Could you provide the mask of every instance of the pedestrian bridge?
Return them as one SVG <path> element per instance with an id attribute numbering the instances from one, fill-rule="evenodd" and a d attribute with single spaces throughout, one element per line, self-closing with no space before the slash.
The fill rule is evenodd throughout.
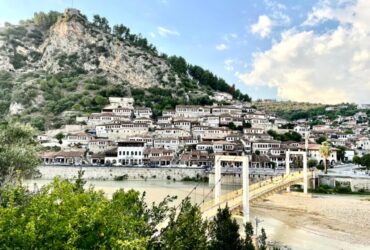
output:
<path id="1" fill-rule="evenodd" d="M 285 189 L 286 189 L 293 185 L 297 184 L 301 184 L 304 180 L 304 171 L 300 172 L 294 172 L 287 175 L 281 176 L 276 176 L 276 177 L 249 185 L 249 191 L 248 196 L 249 204 L 251 204 L 266 197 Z M 218 199 L 213 199 L 206 202 L 201 205 L 200 208 L 205 218 L 209 218 L 215 216 L 217 212 L 218 208 L 224 208 L 226 205 L 232 210 L 237 208 L 243 204 L 243 188 L 238 190 L 227 193 L 219 196 Z M 312 173 L 307 173 L 309 179 L 312 177 Z"/>

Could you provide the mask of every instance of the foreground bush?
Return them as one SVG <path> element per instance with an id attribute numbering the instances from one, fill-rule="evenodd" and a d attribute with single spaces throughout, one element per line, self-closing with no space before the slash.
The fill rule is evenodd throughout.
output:
<path id="1" fill-rule="evenodd" d="M 251 239 L 253 232 L 252 224 L 247 224 L 246 239 L 242 239 L 239 234 L 239 226 L 236 221 L 232 219 L 227 207 L 219 210 L 215 218 L 210 222 L 203 220 L 199 207 L 191 204 L 190 199 L 185 199 L 176 207 L 169 206 L 175 197 L 168 197 L 158 204 L 147 205 L 144 199 L 145 195 L 141 195 L 137 192 L 132 190 L 126 191 L 121 189 L 115 192 L 111 199 L 106 198 L 103 192 L 95 191 L 92 187 L 84 189 L 85 181 L 81 179 L 81 172 L 79 177 L 74 183 L 69 181 L 56 178 L 52 183 L 45 186 L 33 193 L 29 191 L 21 185 L 4 187 L 0 189 L 0 249 L 142 249 L 168 249 L 191 250 L 198 249 L 221 250 L 254 249 Z"/>

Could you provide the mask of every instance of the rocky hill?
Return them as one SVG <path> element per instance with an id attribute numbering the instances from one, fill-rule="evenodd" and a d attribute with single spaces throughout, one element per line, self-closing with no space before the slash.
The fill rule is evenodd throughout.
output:
<path id="1" fill-rule="evenodd" d="M 149 44 L 147 40 L 139 35 L 131 34 L 129 28 L 123 25 L 117 25 L 111 28 L 106 18 L 96 15 L 91 22 L 76 9 L 67 9 L 63 14 L 58 12 L 36 13 L 32 19 L 21 22 L 17 25 L 6 24 L 0 31 L 0 119 L 8 118 L 29 122 L 40 129 L 58 127 L 67 122 L 72 122 L 75 116 L 100 110 L 107 102 L 109 96 L 133 96 L 138 105 L 145 105 L 153 108 L 155 114 L 159 114 L 163 108 L 172 108 L 177 104 L 212 104 L 211 96 L 217 91 L 228 92 L 241 101 L 250 101 L 249 96 L 243 94 L 233 86 L 228 85 L 224 80 L 198 66 L 190 65 L 181 57 L 159 54 L 154 46 Z"/>

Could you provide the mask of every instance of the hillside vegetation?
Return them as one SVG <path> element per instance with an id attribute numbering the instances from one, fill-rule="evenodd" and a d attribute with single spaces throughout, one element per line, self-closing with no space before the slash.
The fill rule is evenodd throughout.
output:
<path id="1" fill-rule="evenodd" d="M 97 111 L 107 104 L 109 96 L 133 96 L 137 104 L 153 108 L 154 114 L 159 115 L 162 109 L 174 108 L 176 104 L 213 104 L 212 97 L 215 91 L 231 93 L 237 100 L 250 101 L 250 97 L 231 86 L 221 78 L 199 66 L 189 64 L 182 57 L 159 54 L 156 48 L 140 35 L 132 34 L 129 28 L 123 25 L 117 25 L 110 27 L 107 19 L 96 14 L 91 22 L 76 10 L 69 10 L 63 14 L 58 12 L 36 13 L 32 19 L 23 21 L 16 25 L 7 24 L 0 31 L 0 119 L 9 118 L 29 123 L 41 130 L 59 127 L 64 124 L 74 122 L 74 117 Z"/>
<path id="2" fill-rule="evenodd" d="M 252 104 L 259 109 L 264 110 L 268 112 L 274 113 L 281 117 L 290 121 L 301 119 L 315 119 L 319 116 L 325 116 L 329 119 L 333 120 L 340 116 L 351 116 L 358 112 L 357 106 L 354 104 L 346 104 L 330 105 L 332 106 L 322 104 L 297 102 L 287 101 L 256 101 Z M 330 110 L 326 109 L 329 107 L 333 108 Z"/>

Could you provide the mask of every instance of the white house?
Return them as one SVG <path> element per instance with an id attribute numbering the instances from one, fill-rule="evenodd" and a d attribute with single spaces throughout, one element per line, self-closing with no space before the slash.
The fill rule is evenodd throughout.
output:
<path id="1" fill-rule="evenodd" d="M 190 132 L 179 128 L 166 128 L 162 129 L 157 129 L 155 133 L 160 137 L 164 138 L 173 137 L 177 138 L 180 137 L 188 137 L 191 135 Z"/>
<path id="2" fill-rule="evenodd" d="M 265 129 L 261 128 L 244 128 L 243 131 L 244 134 L 263 134 L 265 133 Z"/>
<path id="3" fill-rule="evenodd" d="M 345 150 L 344 161 L 346 162 L 350 161 L 348 162 L 352 162 L 355 155 L 355 151 L 353 150 Z"/>
<path id="4" fill-rule="evenodd" d="M 93 137 L 91 134 L 90 134 L 83 132 L 79 132 L 81 133 L 71 133 L 66 135 L 65 139 L 63 139 L 63 145 L 68 146 L 72 146 L 76 145 L 87 146 L 90 140 L 91 141 Z"/>
<path id="5" fill-rule="evenodd" d="M 266 155 L 273 149 L 279 149 L 281 145 L 281 143 L 280 141 L 270 140 L 258 140 L 252 143 L 252 152 L 255 153 L 258 151 L 259 151 L 261 155 Z"/>
<path id="6" fill-rule="evenodd" d="M 110 139 L 113 140 L 127 139 L 128 137 L 140 135 L 145 135 L 149 132 L 148 126 L 147 124 L 135 123 L 127 122 L 125 123 L 109 124 L 97 125 L 96 128 L 96 135 L 99 137 L 105 137 Z"/>
<path id="7" fill-rule="evenodd" d="M 134 109 L 134 114 L 136 118 L 150 118 L 152 116 L 152 112 L 151 108 L 145 107 L 138 107 Z"/>
<path id="8" fill-rule="evenodd" d="M 215 92 L 213 97 L 212 95 L 210 98 L 218 102 L 227 101 L 231 101 L 233 98 L 234 97 L 230 94 L 225 92 Z"/>
<path id="9" fill-rule="evenodd" d="M 310 132 L 310 131 L 309 127 L 305 126 L 298 125 L 296 126 L 295 126 L 293 130 L 298 133 L 304 138 L 305 138 L 306 134 Z"/>
<path id="10" fill-rule="evenodd" d="M 315 159 L 318 163 L 322 165 L 324 160 L 320 153 L 320 144 L 309 144 L 308 147 L 308 159 Z M 334 165 L 337 161 L 337 149 L 333 148 L 331 148 L 331 151 L 327 161 L 330 165 Z M 304 150 L 304 145 L 300 148 Z"/>
<path id="11" fill-rule="evenodd" d="M 210 115 L 211 113 L 211 108 L 197 105 L 177 105 L 176 108 L 176 115 L 177 117 L 192 118 L 198 118 L 206 115 Z"/>
<path id="12" fill-rule="evenodd" d="M 92 113 L 89 117 L 87 123 L 90 126 L 94 126 L 104 124 L 113 123 L 126 122 L 131 120 L 131 116 L 127 116 L 126 114 L 123 114 L 108 112 L 106 113 Z"/>
<path id="13" fill-rule="evenodd" d="M 145 143 L 141 142 L 125 141 L 121 141 L 123 142 L 118 142 L 117 155 L 118 164 L 121 165 L 143 165 Z"/>
<path id="14" fill-rule="evenodd" d="M 209 115 L 205 116 L 200 118 L 200 124 L 201 126 L 214 127 L 219 127 L 220 121 L 220 120 L 219 116 Z"/>
<path id="15" fill-rule="evenodd" d="M 223 139 L 227 136 L 231 134 L 233 132 L 229 129 L 224 127 L 216 128 L 208 127 L 202 132 L 204 132 L 202 136 L 200 137 L 204 140 L 216 140 Z"/>
<path id="16" fill-rule="evenodd" d="M 225 114 L 232 114 L 241 115 L 242 113 L 242 109 L 236 107 L 230 106 L 220 106 L 216 107 L 213 107 L 212 110 L 212 114 L 218 116 Z"/>
<path id="17" fill-rule="evenodd" d="M 130 108 L 133 108 L 134 104 L 134 98 L 128 97 L 109 97 L 109 101 L 111 105 L 112 104 L 118 107 L 118 106 Z"/>
<path id="18" fill-rule="evenodd" d="M 134 137 L 129 137 L 128 140 L 131 141 L 140 142 L 144 142 L 146 147 L 152 147 L 153 145 L 153 138 L 150 136 L 132 136 Z"/>
<path id="19" fill-rule="evenodd" d="M 162 117 L 158 117 L 157 120 L 157 124 L 171 124 L 172 120 L 172 117 L 170 116 L 160 116 Z"/>
<path id="20" fill-rule="evenodd" d="M 180 140 L 177 138 L 157 138 L 153 140 L 154 149 L 155 148 L 163 148 L 167 149 L 176 150 L 179 148 L 180 144 Z"/>
<path id="21" fill-rule="evenodd" d="M 100 138 L 94 138 L 88 142 L 88 148 L 90 152 L 97 153 L 106 151 L 111 149 L 115 147 L 115 143 L 112 141 L 108 139 Z"/>
<path id="22" fill-rule="evenodd" d="M 363 150 L 369 151 L 370 149 L 370 141 L 369 137 L 360 137 L 356 142 L 356 147 Z"/>
<path id="23" fill-rule="evenodd" d="M 182 120 L 177 120 L 173 121 L 173 124 L 175 128 L 179 128 L 183 130 L 188 131 L 190 132 L 191 130 L 192 122 L 189 120 L 184 120 L 180 119 Z"/>

